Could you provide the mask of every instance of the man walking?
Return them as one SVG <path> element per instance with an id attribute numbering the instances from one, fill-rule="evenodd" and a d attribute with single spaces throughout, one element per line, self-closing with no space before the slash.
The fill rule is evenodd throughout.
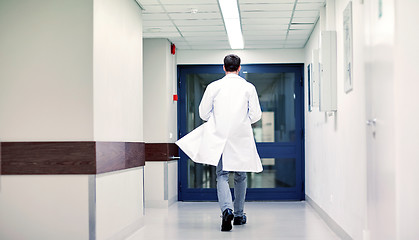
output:
<path id="1" fill-rule="evenodd" d="M 230 231 L 232 227 L 232 220 L 235 226 L 245 224 L 247 219 L 243 212 L 247 185 L 246 176 L 248 172 L 262 172 L 262 165 L 256 147 L 251 124 L 261 119 L 261 111 L 257 93 L 254 86 L 238 75 L 241 68 L 239 56 L 231 54 L 224 58 L 224 69 L 226 76 L 219 80 L 213 82 L 207 86 L 199 107 L 199 115 L 206 122 L 175 143 L 195 162 L 216 166 L 217 180 L 217 193 L 222 215 L 221 231 Z M 230 171 L 234 172 L 235 198 L 233 203 L 228 181 Z"/>

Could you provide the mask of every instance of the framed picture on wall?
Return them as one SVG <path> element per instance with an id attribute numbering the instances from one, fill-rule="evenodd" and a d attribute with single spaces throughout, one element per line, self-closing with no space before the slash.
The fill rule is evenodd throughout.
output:
<path id="1" fill-rule="evenodd" d="M 343 31 L 344 37 L 343 35 L 344 45 L 344 90 L 346 93 L 350 92 L 353 88 L 353 42 L 352 19 L 352 3 L 350 0 L 349 2 L 343 13 Z"/>

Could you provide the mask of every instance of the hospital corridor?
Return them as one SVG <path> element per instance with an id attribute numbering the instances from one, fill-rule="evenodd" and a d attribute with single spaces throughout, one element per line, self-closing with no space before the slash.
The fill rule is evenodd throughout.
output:
<path id="1" fill-rule="evenodd" d="M 0 0 L 0 240 L 185 240 L 226 239 L 289 240 L 419 240 L 419 123 L 419 66 L 418 56 L 419 50 L 419 0 L 174 0 Z"/>

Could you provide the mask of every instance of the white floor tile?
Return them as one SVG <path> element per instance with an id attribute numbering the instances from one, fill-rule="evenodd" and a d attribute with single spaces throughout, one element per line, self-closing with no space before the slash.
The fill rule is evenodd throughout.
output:
<path id="1" fill-rule="evenodd" d="M 272 239 L 297 240 L 335 240 L 339 239 L 328 227 L 312 208 L 305 202 L 246 202 L 245 206 L 245 210 L 248 220 L 247 224 L 240 226 L 233 226 L 233 230 L 229 232 L 220 232 L 221 221 L 220 212 L 217 202 L 177 202 L 168 209 L 146 209 L 146 225 L 127 240 L 157 240 L 162 239 L 177 240 L 196 240 L 209 239 L 213 240 L 220 239 L 238 239 L 243 240 L 247 239 L 268 240 Z"/>

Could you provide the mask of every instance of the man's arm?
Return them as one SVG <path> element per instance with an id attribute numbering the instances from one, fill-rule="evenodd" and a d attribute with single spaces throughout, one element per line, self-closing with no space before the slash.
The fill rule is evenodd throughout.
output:
<path id="1" fill-rule="evenodd" d="M 253 86 L 252 90 L 253 90 L 250 96 L 249 101 L 249 107 L 248 114 L 252 124 L 260 120 L 261 118 L 262 113 L 261 110 L 257 93 L 255 88 Z"/>
<path id="2" fill-rule="evenodd" d="M 203 97 L 199 106 L 199 112 L 200 118 L 204 120 L 204 121 L 208 121 L 209 117 L 210 118 L 212 110 L 213 110 L 213 97 L 211 92 L 210 85 L 208 85 L 208 86 L 204 93 Z"/>

